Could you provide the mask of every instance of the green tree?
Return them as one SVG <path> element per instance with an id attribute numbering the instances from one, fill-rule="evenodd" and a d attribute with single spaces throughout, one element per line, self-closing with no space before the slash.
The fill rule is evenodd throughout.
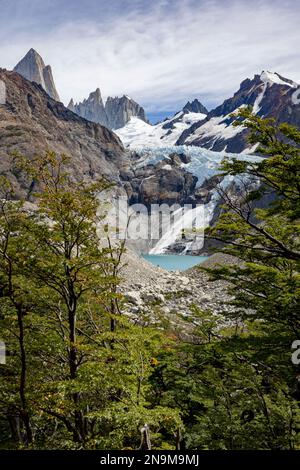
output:
<path id="1" fill-rule="evenodd" d="M 226 159 L 223 163 L 223 176 L 234 175 L 240 182 L 238 192 L 219 190 L 224 202 L 222 213 L 216 224 L 207 231 L 206 235 L 223 243 L 223 252 L 233 256 L 231 264 L 221 265 L 206 270 L 213 280 L 223 280 L 229 282 L 232 308 L 223 319 L 194 307 L 195 327 L 193 342 L 178 346 L 178 358 L 164 357 L 152 378 L 157 386 L 154 400 L 162 405 L 174 406 L 180 409 L 185 428 L 182 435 L 182 447 L 201 449 L 299 449 L 300 416 L 299 411 L 300 388 L 299 383 L 299 366 L 291 363 L 291 346 L 293 341 L 299 338 L 299 270 L 300 150 L 300 132 L 287 124 L 277 126 L 274 120 L 261 118 L 252 114 L 250 109 L 242 109 L 237 119 L 237 125 L 242 124 L 250 129 L 250 143 L 259 143 L 258 151 L 263 157 L 255 160 Z"/>
<path id="2" fill-rule="evenodd" d="M 34 302 L 33 298 L 36 292 L 34 284 L 27 279 L 21 267 L 30 256 L 29 241 L 23 230 L 24 221 L 26 217 L 24 209 L 24 202 L 13 200 L 14 194 L 12 186 L 6 178 L 1 177 L 0 184 L 1 197 L 0 208 L 0 311 L 1 339 L 7 344 L 7 365 L 1 366 L 1 386 L 0 390 L 1 418 L 10 425 L 4 433 L 7 437 L 10 433 L 15 442 L 24 447 L 32 444 L 34 437 L 31 408 L 30 385 L 33 379 L 32 370 L 28 370 L 29 366 L 28 352 L 34 347 L 34 337 L 29 335 L 29 329 L 32 325 L 32 316 Z"/>
<path id="3" fill-rule="evenodd" d="M 146 423 L 150 426 L 153 446 L 172 445 L 173 429 L 177 429 L 181 420 L 176 409 L 152 406 L 148 398 L 150 385 L 149 380 L 153 367 L 153 359 L 168 343 L 163 333 L 136 325 L 122 314 L 122 298 L 118 290 L 120 268 L 125 247 L 123 242 L 116 244 L 112 242 L 96 196 L 98 192 L 109 187 L 105 181 L 93 184 L 75 182 L 65 170 L 66 156 L 58 157 L 50 152 L 29 162 L 20 158 L 19 166 L 33 182 L 37 192 L 31 194 L 33 202 L 29 209 L 22 203 L 7 201 L 14 209 L 16 225 L 7 227 L 15 264 L 14 271 L 16 289 L 24 298 L 22 305 L 28 305 L 26 312 L 26 331 L 21 330 L 26 336 L 26 366 L 27 380 L 18 399 L 21 404 L 23 422 L 26 412 L 30 418 L 32 437 L 24 439 L 24 444 L 36 448 L 138 448 L 140 444 L 140 428 Z M 3 374 L 14 371 L 13 379 L 8 378 L 5 386 L 1 383 L 0 392 L 3 396 L 2 416 L 6 419 L 5 409 L 9 400 L 9 379 L 14 387 L 18 376 L 23 377 L 24 369 L 22 358 L 23 343 L 16 344 L 12 337 L 20 337 L 19 322 L 8 325 L 12 316 L 19 313 L 7 292 L 4 300 L 10 303 L 10 311 L 2 310 L 1 325 L 7 328 L 6 340 L 15 362 L 9 358 L 9 369 L 3 367 Z M 4 286 L 7 281 L 7 263 L 4 254 L 1 271 Z M 167 429 L 172 437 L 160 432 Z M 5 227 L 7 214 L 2 220 Z"/>

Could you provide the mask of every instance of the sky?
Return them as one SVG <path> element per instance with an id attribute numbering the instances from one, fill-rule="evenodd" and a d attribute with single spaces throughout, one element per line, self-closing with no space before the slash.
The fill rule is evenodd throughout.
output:
<path id="1" fill-rule="evenodd" d="M 0 0 L 0 67 L 12 69 L 31 47 L 36 49 L 42 56 L 46 64 L 51 64 L 57 89 L 63 102 L 67 105 L 71 97 L 76 101 L 80 101 L 99 86 L 103 97 L 129 95 L 145 108 L 149 115 L 171 114 L 180 109 L 189 100 L 197 98 L 210 109 L 220 104 L 237 90 L 241 81 L 263 70 L 275 71 L 300 83 L 300 27 L 300 0 L 103 0 Z"/>

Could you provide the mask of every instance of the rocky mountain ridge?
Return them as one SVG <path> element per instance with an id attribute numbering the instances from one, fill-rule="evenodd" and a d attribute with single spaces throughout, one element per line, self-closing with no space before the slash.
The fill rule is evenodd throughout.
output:
<path id="1" fill-rule="evenodd" d="M 103 102 L 100 89 L 98 88 L 93 92 L 91 92 L 88 98 L 76 104 L 72 98 L 67 106 L 71 111 L 90 121 L 98 123 L 110 129 L 117 129 L 125 126 L 132 116 L 136 116 L 147 123 L 147 120 L 144 109 L 132 99 L 124 94 L 122 97 L 108 97 L 105 104 Z M 42 87 L 53 100 L 60 101 L 59 95 L 56 89 L 50 64 L 46 66 L 41 56 L 32 48 L 31 48 L 15 67 L 14 70 L 25 78 L 42 86 Z"/>
<path id="2" fill-rule="evenodd" d="M 299 100 L 296 95 L 300 90 L 300 85 L 275 73 L 263 71 L 260 75 L 255 75 L 253 79 L 248 78 L 242 82 L 238 91 L 230 98 L 224 101 L 221 105 L 209 112 L 205 119 L 194 123 L 190 128 L 185 130 L 176 142 L 177 145 L 190 145 L 204 147 L 211 150 L 218 151 L 224 151 L 236 153 L 253 151 L 255 149 L 250 149 L 247 140 L 248 131 L 241 126 L 235 127 L 232 125 L 234 118 L 230 115 L 236 112 L 240 107 L 247 106 L 252 106 L 253 112 L 262 117 L 273 117 L 278 123 L 287 122 L 298 127 L 300 126 L 300 105 Z"/>
<path id="3" fill-rule="evenodd" d="M 6 91 L 6 102 L 0 106 L 0 150 L 1 154 L 0 167 L 1 174 L 7 175 L 14 184 L 17 195 L 28 191 L 30 183 L 19 178 L 19 174 L 11 172 L 11 161 L 13 153 L 16 152 L 30 158 L 37 154 L 44 154 L 47 149 L 62 154 L 70 156 L 69 169 L 75 180 L 95 180 L 104 176 L 112 181 L 120 182 L 119 174 L 122 166 L 127 164 L 128 157 L 118 137 L 107 128 L 84 119 L 72 112 L 63 105 L 50 97 L 41 86 L 24 78 L 20 74 L 0 69 L 0 79 L 5 83 Z"/>

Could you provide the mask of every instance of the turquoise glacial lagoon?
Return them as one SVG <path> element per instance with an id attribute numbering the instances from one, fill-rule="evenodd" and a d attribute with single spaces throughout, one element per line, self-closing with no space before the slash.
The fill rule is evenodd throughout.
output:
<path id="1" fill-rule="evenodd" d="M 205 256 L 179 255 L 153 255 L 147 254 L 149 255 L 141 255 L 144 259 L 153 264 L 169 271 L 184 271 L 192 267 L 205 261 L 209 257 Z"/>

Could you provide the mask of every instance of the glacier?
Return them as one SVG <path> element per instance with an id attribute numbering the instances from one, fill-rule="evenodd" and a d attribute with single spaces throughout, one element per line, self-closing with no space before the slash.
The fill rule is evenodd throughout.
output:
<path id="1" fill-rule="evenodd" d="M 220 164 L 225 157 L 239 159 L 250 162 L 257 162 L 261 160 L 261 157 L 251 154 L 237 154 L 222 152 L 215 152 L 204 148 L 193 146 L 169 146 L 151 147 L 153 146 L 133 147 L 131 148 L 138 153 L 139 157 L 133 166 L 136 168 L 141 168 L 147 165 L 154 165 L 161 161 L 166 161 L 166 165 L 170 159 L 169 155 L 173 153 L 184 154 L 188 157 L 189 162 L 181 165 L 185 170 L 198 177 L 197 186 L 203 185 L 204 181 L 220 173 Z M 161 254 L 179 238 L 182 228 L 189 228 L 194 227 L 199 235 L 195 237 L 200 249 L 203 242 L 203 235 L 204 231 L 209 225 L 213 217 L 215 209 L 221 196 L 216 188 L 212 190 L 210 201 L 206 204 L 192 208 L 187 211 L 182 210 L 182 213 L 178 210 L 176 214 L 174 223 L 163 233 L 161 237 L 148 253 L 153 254 Z M 232 182 L 239 186 L 246 181 L 246 177 L 226 175 L 219 185 L 222 189 L 226 189 Z M 188 247 L 186 247 L 181 254 L 186 254 Z M 194 242 L 187 242 L 191 244 Z"/>
<path id="2" fill-rule="evenodd" d="M 241 153 L 241 154 L 212 151 L 202 147 L 181 145 L 182 146 L 168 146 L 154 147 L 145 145 L 144 147 L 131 147 L 140 157 L 135 164 L 135 168 L 141 168 L 148 165 L 154 165 L 161 161 L 166 160 L 166 164 L 170 160 L 169 155 L 173 153 L 184 154 L 192 161 L 181 165 L 185 170 L 198 177 L 197 186 L 201 186 L 205 180 L 210 178 L 220 172 L 220 164 L 224 158 L 232 158 L 241 159 L 245 161 L 254 162 L 258 161 L 262 158 L 252 154 Z"/>

